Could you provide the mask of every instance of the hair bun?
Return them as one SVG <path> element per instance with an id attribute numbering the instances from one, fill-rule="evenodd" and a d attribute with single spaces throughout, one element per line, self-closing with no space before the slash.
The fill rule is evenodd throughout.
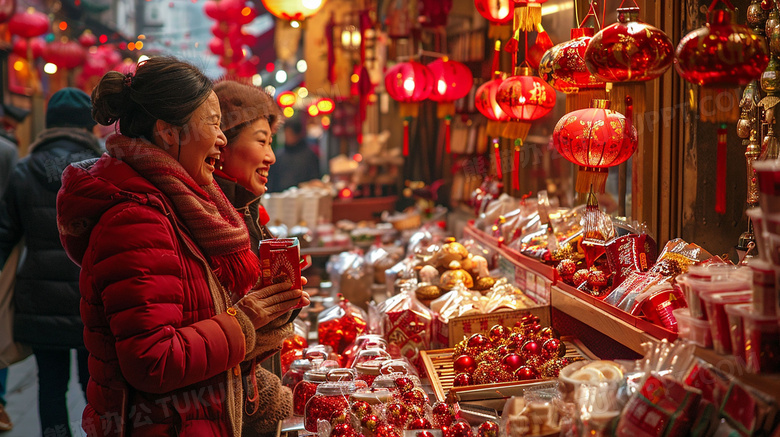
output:
<path id="1" fill-rule="evenodd" d="M 97 86 L 93 89 L 91 98 L 92 102 L 92 116 L 98 124 L 107 126 L 114 123 L 127 113 L 128 107 L 131 103 L 127 93 L 128 88 L 125 84 L 125 75 L 116 71 L 110 71 L 103 76 Z"/>

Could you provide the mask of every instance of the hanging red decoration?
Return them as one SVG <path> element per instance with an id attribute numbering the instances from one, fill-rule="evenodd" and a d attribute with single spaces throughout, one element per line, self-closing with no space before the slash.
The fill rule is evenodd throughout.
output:
<path id="1" fill-rule="evenodd" d="M 530 47 L 526 56 L 526 60 L 531 67 L 538 70 L 540 66 L 540 61 L 545 53 L 554 46 L 553 43 L 548 34 L 544 29 L 540 23 L 537 27 L 537 36 L 534 45 Z"/>
<path id="2" fill-rule="evenodd" d="M 710 6 L 708 23 L 684 36 L 675 50 L 675 69 L 687 81 L 700 86 L 701 98 L 701 114 L 704 121 L 726 122 L 735 121 L 739 116 L 739 104 L 733 104 L 733 110 L 729 112 L 721 111 L 715 104 L 710 108 L 705 108 L 705 104 L 717 101 L 723 90 L 731 91 L 761 77 L 762 73 L 769 64 L 769 53 L 765 38 L 755 34 L 749 27 L 733 22 L 733 7 L 729 2 L 725 2 L 729 9 L 715 9 L 716 0 Z"/>
<path id="3" fill-rule="evenodd" d="M 8 21 L 14 14 L 16 10 L 16 0 L 0 0 L 0 24 Z"/>
<path id="4" fill-rule="evenodd" d="M 518 29 L 525 32 L 534 30 L 541 22 L 542 12 L 542 4 L 548 1 L 546 0 L 515 0 L 515 14 L 517 25 L 516 31 Z"/>
<path id="5" fill-rule="evenodd" d="M 594 75 L 588 70 L 584 58 L 585 51 L 595 32 L 593 28 L 573 28 L 570 34 L 572 39 L 553 47 L 543 55 L 539 68 L 539 75 L 549 84 L 557 90 L 567 94 L 588 90 L 597 89 L 604 90 L 606 83 Z"/>
<path id="6" fill-rule="evenodd" d="M 477 90 L 475 96 L 475 105 L 478 111 L 484 115 L 488 120 L 486 130 L 487 135 L 491 137 L 497 137 L 501 135 L 502 123 L 509 120 L 509 116 L 501 108 L 497 101 L 497 96 L 499 87 L 506 77 L 505 73 L 500 70 L 499 66 L 501 42 L 496 40 L 495 45 L 493 63 L 493 74 L 492 79 L 481 85 Z"/>
<path id="7" fill-rule="evenodd" d="M 19 36 L 23 38 L 31 38 L 43 35 L 49 31 L 50 22 L 48 16 L 30 7 L 25 12 L 15 13 L 8 23 L 8 28 L 11 34 Z"/>
<path id="8" fill-rule="evenodd" d="M 77 41 L 64 41 L 54 41 L 46 46 L 43 57 L 46 62 L 52 63 L 61 68 L 72 69 L 83 64 L 87 54 L 85 49 Z"/>
<path id="9" fill-rule="evenodd" d="M 267 11 L 276 17 L 286 21 L 301 21 L 317 13 L 323 6 L 326 0 L 261 0 Z"/>
<path id="10" fill-rule="evenodd" d="M 29 39 L 18 37 L 13 40 L 12 52 L 26 59 L 28 55 L 28 45 L 31 46 L 32 59 L 38 58 L 42 56 L 46 46 L 44 39 L 39 37 Z"/>
<path id="11" fill-rule="evenodd" d="M 88 48 L 97 44 L 98 40 L 96 36 L 89 30 L 87 29 L 78 37 L 78 41 L 84 48 Z"/>
<path id="12" fill-rule="evenodd" d="M 530 122 L 538 119 L 549 113 L 555 105 L 555 90 L 549 85 L 538 77 L 532 75 L 532 70 L 527 67 L 518 67 L 515 75 L 504 80 L 499 87 L 496 99 L 500 107 L 510 117 L 503 135 L 508 138 L 514 138 L 524 140 L 530 128 Z"/>
<path id="13" fill-rule="evenodd" d="M 514 0 L 475 0 L 475 6 L 479 14 L 491 23 L 497 25 L 506 24 L 512 21 L 514 16 Z"/>
<path id="14" fill-rule="evenodd" d="M 419 18 L 421 26 L 428 27 L 439 27 L 446 26 L 449 13 L 452 8 L 452 0 L 421 0 L 420 16 Z"/>
<path id="15" fill-rule="evenodd" d="M 637 147 L 637 132 L 631 121 L 633 111 L 631 98 L 627 97 L 626 102 L 627 112 L 625 116 L 609 109 L 609 100 L 594 100 L 590 108 L 575 111 L 565 115 L 556 125 L 553 134 L 553 143 L 557 150 L 565 159 L 580 166 L 577 178 L 576 191 L 580 193 L 588 193 L 591 188 L 598 193 L 604 192 L 609 167 L 619 165 L 631 157 Z"/>
<path id="16" fill-rule="evenodd" d="M 221 56 L 225 54 L 224 38 L 214 37 L 209 41 L 208 46 L 209 49 L 214 55 Z"/>
<path id="17" fill-rule="evenodd" d="M 464 97 L 471 91 L 473 83 L 473 76 L 469 68 L 462 63 L 450 60 L 446 57 L 435 60 L 427 65 L 432 74 L 433 87 L 429 96 L 430 100 L 437 102 L 437 118 L 445 120 L 445 136 L 449 137 L 450 126 L 452 117 L 455 113 L 454 101 Z M 450 145 L 449 141 L 445 141 L 446 151 L 450 153 Z"/>
<path id="18" fill-rule="evenodd" d="M 588 69 L 597 77 L 606 82 L 648 81 L 656 78 L 665 72 L 670 66 L 673 61 L 673 45 L 668 36 L 661 30 L 637 19 L 640 11 L 638 7 L 621 8 L 617 9 L 619 21 L 603 29 L 594 35 L 588 44 L 584 57 Z"/>
<path id="19" fill-rule="evenodd" d="M 433 86 L 433 77 L 431 71 L 424 65 L 415 61 L 410 61 L 397 64 L 389 69 L 385 76 L 385 89 L 391 97 L 400 103 L 400 114 L 404 121 L 404 156 L 408 156 L 408 125 L 412 117 L 417 117 L 419 110 L 419 103 L 430 96 Z"/>

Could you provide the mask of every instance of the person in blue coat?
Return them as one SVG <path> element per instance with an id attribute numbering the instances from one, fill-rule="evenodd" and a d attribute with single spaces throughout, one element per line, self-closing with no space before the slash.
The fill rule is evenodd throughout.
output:
<path id="1" fill-rule="evenodd" d="M 102 154 L 97 138 L 91 133 L 95 123 L 92 118 L 90 96 L 76 88 L 64 88 L 51 96 L 46 113 L 46 127 L 30 146 L 28 155 L 16 164 L 0 204 L 0 265 L 4 264 L 16 244 L 24 238 L 24 248 L 17 275 L 14 293 L 14 339 L 31 346 L 38 366 L 39 388 L 39 416 L 43 435 L 71 436 L 66 397 L 70 375 L 71 349 L 77 349 L 79 382 L 84 390 L 88 382 L 87 354 L 83 341 L 83 326 L 80 315 L 79 267 L 71 261 L 61 245 L 56 218 L 56 200 L 63 170 L 71 163 L 98 157 Z"/>

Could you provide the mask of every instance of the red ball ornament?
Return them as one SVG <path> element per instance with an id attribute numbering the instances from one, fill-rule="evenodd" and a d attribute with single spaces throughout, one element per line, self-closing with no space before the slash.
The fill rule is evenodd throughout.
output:
<path id="1" fill-rule="evenodd" d="M 541 346 L 536 341 L 530 340 L 524 343 L 521 349 L 522 353 L 532 355 L 541 355 Z"/>
<path id="2" fill-rule="evenodd" d="M 468 339 L 466 347 L 468 354 L 474 357 L 491 348 L 492 344 L 490 340 L 484 335 L 479 333 L 475 333 Z"/>
<path id="3" fill-rule="evenodd" d="M 769 63 L 769 53 L 765 38 L 755 34 L 748 26 L 735 23 L 732 10 L 715 9 L 711 7 L 709 13 L 709 21 L 706 26 L 696 29 L 682 38 L 676 49 L 675 56 L 675 68 L 686 81 L 708 88 L 731 88 L 746 85 L 751 81 L 759 78 Z"/>
<path id="4" fill-rule="evenodd" d="M 385 412 L 386 417 L 385 418 L 388 424 L 403 428 L 408 423 L 409 419 L 409 413 L 407 409 L 403 404 L 396 402 L 391 402 L 386 405 Z"/>
<path id="5" fill-rule="evenodd" d="M 406 407 L 409 414 L 409 420 L 412 420 L 425 417 L 426 415 L 426 405 L 412 404 L 408 404 Z"/>
<path id="6" fill-rule="evenodd" d="M 560 340 L 556 338 L 548 338 L 542 345 L 542 357 L 545 359 L 558 358 L 563 357 L 566 353 L 566 347 L 564 343 Z"/>
<path id="7" fill-rule="evenodd" d="M 354 428 L 350 424 L 346 423 L 341 423 L 334 426 L 330 434 L 331 437 L 357 437 L 358 435 Z"/>
<path id="8" fill-rule="evenodd" d="M 526 361 L 526 365 L 530 367 L 535 370 L 540 368 L 544 364 L 545 360 L 541 355 L 526 354 L 524 358 Z"/>
<path id="9" fill-rule="evenodd" d="M 515 370 L 525 364 L 525 360 L 521 356 L 514 353 L 512 353 L 505 356 L 501 359 L 501 364 L 506 365 L 511 372 L 517 371 Z"/>
<path id="10" fill-rule="evenodd" d="M 364 401 L 356 401 L 351 405 L 350 410 L 357 418 L 362 420 L 362 418 L 372 413 L 372 409 L 371 405 Z"/>
<path id="11" fill-rule="evenodd" d="M 594 288 L 599 289 L 607 286 L 608 282 L 607 276 L 605 272 L 600 270 L 590 270 L 588 277 L 588 285 Z"/>
<path id="12" fill-rule="evenodd" d="M 332 425 L 345 424 L 351 422 L 351 416 L 348 409 L 344 409 L 337 411 L 333 412 L 329 420 Z"/>
<path id="13" fill-rule="evenodd" d="M 368 431 L 372 433 L 375 433 L 377 429 L 381 424 L 380 419 L 376 415 L 372 414 L 368 414 L 363 416 L 360 422 L 363 429 Z"/>
<path id="14" fill-rule="evenodd" d="M 525 333 L 526 337 L 530 338 L 534 338 L 537 337 L 542 328 L 542 326 L 538 323 L 533 323 L 535 324 L 527 325 L 525 328 Z"/>
<path id="15" fill-rule="evenodd" d="M 388 424 L 382 424 L 377 427 L 375 433 L 375 437 L 402 437 L 402 433 L 398 429 L 392 425 Z"/>
<path id="16" fill-rule="evenodd" d="M 475 359 L 468 355 L 461 355 L 454 361 L 453 366 L 454 370 L 459 373 L 473 373 L 477 366 L 477 363 Z"/>
<path id="17" fill-rule="evenodd" d="M 579 287 L 583 283 L 587 282 L 590 271 L 587 269 L 580 269 L 575 272 L 575 273 L 572 278 L 572 281 L 575 287 Z"/>
<path id="18" fill-rule="evenodd" d="M 446 432 L 444 434 L 445 437 L 474 437 L 471 426 L 465 421 L 461 420 L 448 427 Z"/>
<path id="19" fill-rule="evenodd" d="M 498 25 L 505 24 L 511 22 L 514 16 L 514 0 L 475 0 L 475 6 L 479 14 L 491 23 Z"/>
<path id="20" fill-rule="evenodd" d="M 432 411 L 433 425 L 437 428 L 448 427 L 454 423 L 457 418 L 457 412 L 454 406 L 446 403 L 439 401 L 433 404 Z"/>
<path id="21" fill-rule="evenodd" d="M 455 376 L 453 382 L 453 386 L 458 387 L 472 385 L 475 383 L 471 374 L 465 373 L 460 373 Z"/>
<path id="22" fill-rule="evenodd" d="M 402 394 L 403 393 L 409 391 L 415 388 L 415 384 L 413 380 L 405 375 L 401 377 L 395 378 L 394 382 L 395 382 L 396 386 Z M 476 368 L 476 363 L 475 366 Z"/>
<path id="23" fill-rule="evenodd" d="M 523 366 L 518 368 L 515 373 L 515 377 L 520 381 L 532 380 L 538 378 L 538 374 L 536 370 L 529 366 Z"/>
<path id="24" fill-rule="evenodd" d="M 479 363 L 485 361 L 491 362 L 495 362 L 499 360 L 499 355 L 493 350 L 487 350 L 478 355 L 476 359 L 477 363 Z"/>
<path id="25" fill-rule="evenodd" d="M 538 335 L 539 335 L 539 337 L 543 339 L 558 338 L 559 336 L 555 329 L 549 326 L 545 326 L 547 327 L 542 328 Z"/>
<path id="26" fill-rule="evenodd" d="M 510 353 L 511 352 L 508 347 L 507 344 L 502 344 L 495 349 L 495 351 L 497 355 L 502 357 Z"/>
<path id="27" fill-rule="evenodd" d="M 618 22 L 604 28 L 593 36 L 585 51 L 584 58 L 589 71 L 605 82 L 647 81 L 658 77 L 668 69 L 673 61 L 673 45 L 668 36 L 661 30 L 638 19 L 639 7 L 618 8 Z"/>
<path id="28" fill-rule="evenodd" d="M 419 418 L 412 421 L 407 427 L 407 429 L 412 430 L 423 430 L 432 429 L 431 423 L 428 419 L 424 418 Z"/>
<path id="29" fill-rule="evenodd" d="M 401 397 L 402 401 L 408 405 L 415 405 L 422 406 L 428 403 L 428 397 L 422 388 L 416 387 L 412 389 L 403 393 Z"/>
<path id="30" fill-rule="evenodd" d="M 8 29 L 12 35 L 17 35 L 23 38 L 31 38 L 43 35 L 49 31 L 50 22 L 47 15 L 30 7 L 25 11 L 14 14 L 8 22 Z"/>
<path id="31" fill-rule="evenodd" d="M 556 269 L 561 277 L 571 277 L 576 271 L 576 264 L 573 260 L 569 259 L 562 259 L 559 263 Z"/>
<path id="32" fill-rule="evenodd" d="M 539 317 L 534 315 L 530 313 L 526 313 L 515 323 L 514 327 L 516 332 L 519 330 L 521 331 L 524 326 L 535 324 L 540 322 Z"/>
<path id="33" fill-rule="evenodd" d="M 620 164 L 628 160 L 637 148 L 637 131 L 631 123 L 631 101 L 627 98 L 627 116 L 609 109 L 609 100 L 593 100 L 591 107 L 571 112 L 562 117 L 556 125 L 553 134 L 553 144 L 561 155 L 569 161 L 580 166 L 575 189 L 582 193 L 588 192 L 592 186 L 593 190 L 599 193 L 604 192 L 609 168 Z"/>
<path id="34" fill-rule="evenodd" d="M 495 325 L 488 331 L 488 339 L 494 344 L 498 344 L 504 340 L 508 338 L 511 333 L 509 329 L 502 325 Z"/>
<path id="35" fill-rule="evenodd" d="M 479 426 L 477 432 L 477 437 L 498 437 L 500 429 L 497 423 L 490 421 L 486 421 Z"/>
<path id="36" fill-rule="evenodd" d="M 557 90 L 568 94 L 586 90 L 604 89 L 606 83 L 592 74 L 588 69 L 585 63 L 584 56 L 587 46 L 594 34 L 594 29 L 589 27 L 571 29 L 571 40 L 562 43 L 552 47 L 542 56 L 539 67 L 539 76 Z"/>
<path id="37" fill-rule="evenodd" d="M 522 346 L 527 340 L 525 334 L 521 332 L 515 332 L 509 335 L 507 344 L 507 348 L 511 351 L 515 351 L 522 348 Z"/>

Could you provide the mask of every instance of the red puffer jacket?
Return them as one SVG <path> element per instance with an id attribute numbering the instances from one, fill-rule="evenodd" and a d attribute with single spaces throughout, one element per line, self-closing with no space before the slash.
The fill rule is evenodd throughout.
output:
<path id="1" fill-rule="evenodd" d="M 233 315 L 224 312 L 230 304 L 229 297 L 213 275 L 203 255 L 189 236 L 183 224 L 177 220 L 172 205 L 165 195 L 125 163 L 105 155 L 98 160 L 85 161 L 66 168 L 57 203 L 59 228 L 63 245 L 71 258 L 82 267 L 80 279 L 81 305 L 85 344 L 90 353 L 89 366 L 91 376 L 87 391 L 88 404 L 84 412 L 82 425 L 89 436 L 240 436 L 243 393 L 239 365 L 245 358 L 247 346 L 255 343 L 254 333 L 244 313 Z"/>

